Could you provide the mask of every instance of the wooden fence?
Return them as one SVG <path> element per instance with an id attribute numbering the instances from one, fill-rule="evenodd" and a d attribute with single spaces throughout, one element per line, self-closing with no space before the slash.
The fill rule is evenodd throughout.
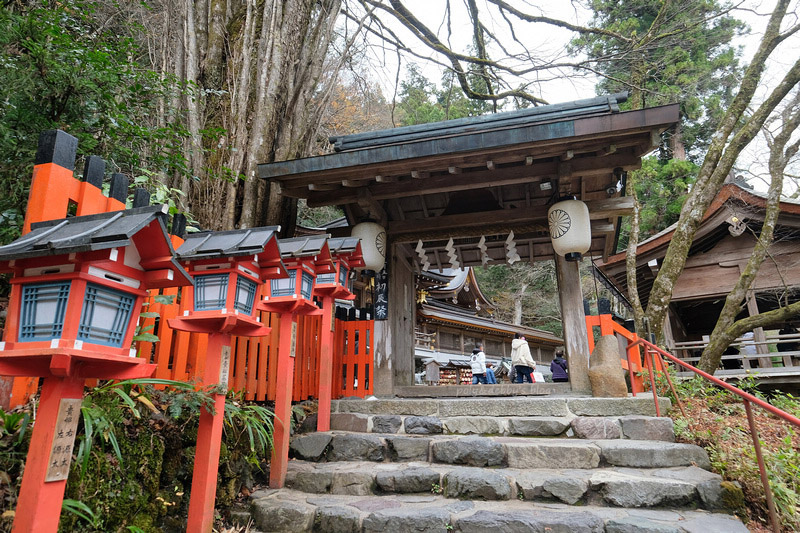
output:
<path id="1" fill-rule="evenodd" d="M 139 342 L 137 347 L 138 355 L 157 365 L 155 377 L 188 382 L 198 381 L 204 370 L 204 354 L 207 343 L 207 335 L 177 331 L 168 326 L 167 319 L 180 315 L 184 310 L 180 303 L 158 303 L 156 295 L 152 295 L 145 305 L 143 312 L 149 315 L 139 320 L 141 330 L 159 336 L 159 342 Z M 279 315 L 261 311 L 260 316 L 262 323 L 273 328 L 266 337 L 233 337 L 231 343 L 231 357 L 228 389 L 243 393 L 245 399 L 256 401 L 273 401 L 275 397 L 277 353 L 280 340 Z M 334 374 L 333 397 L 354 396 L 364 397 L 372 392 L 372 325 L 372 321 L 348 321 L 336 320 L 334 340 Z M 293 390 L 293 402 L 317 397 L 319 387 L 320 341 L 321 316 L 298 318 L 298 327 Z M 179 289 L 164 289 L 159 296 L 177 297 Z"/>

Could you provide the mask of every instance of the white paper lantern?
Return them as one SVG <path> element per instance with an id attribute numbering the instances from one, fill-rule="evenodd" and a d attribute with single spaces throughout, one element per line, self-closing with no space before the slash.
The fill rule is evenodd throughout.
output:
<path id="1" fill-rule="evenodd" d="M 569 261 L 579 261 L 582 255 L 590 249 L 591 243 L 591 228 L 588 208 L 585 203 L 574 199 L 560 201 L 548 208 L 548 222 L 552 244 L 555 252 Z"/>
<path id="2" fill-rule="evenodd" d="M 362 222 L 353 227 L 351 236 L 361 239 L 362 252 L 365 264 L 364 268 L 368 270 L 379 271 L 384 267 L 386 254 L 386 244 L 387 238 L 385 229 L 377 223 L 371 222 Z"/>

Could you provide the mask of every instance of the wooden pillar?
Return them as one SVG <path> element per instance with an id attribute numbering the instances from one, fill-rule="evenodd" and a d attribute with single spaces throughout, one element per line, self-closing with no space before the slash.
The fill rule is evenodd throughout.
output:
<path id="1" fill-rule="evenodd" d="M 766 336 L 763 328 L 759 327 L 753 330 L 754 335 L 754 339 L 756 343 L 756 352 L 759 354 L 768 354 L 769 350 L 766 341 Z M 755 294 L 752 290 L 747 293 L 747 306 L 749 315 L 754 316 L 759 314 L 759 311 L 755 295 Z M 761 368 L 769 368 L 773 367 L 771 358 L 767 357 L 762 357 L 758 359 L 758 366 Z"/>
<path id="2" fill-rule="evenodd" d="M 75 436 L 74 429 L 77 425 L 81 402 L 83 397 L 84 379 L 72 377 L 48 377 L 44 379 L 37 417 L 33 429 L 26 463 L 17 504 L 17 510 L 12 529 L 12 533 L 56 533 L 58 527 Z M 62 445 L 70 448 L 60 452 L 55 449 L 54 441 L 65 441 Z M 73 403 L 71 411 L 67 412 L 62 407 L 62 403 Z M 60 424 L 65 424 L 67 435 L 63 434 L 65 429 L 58 429 Z M 59 471 L 47 474 L 51 466 Z M 61 458 L 60 462 L 52 458 Z"/>
<path id="3" fill-rule="evenodd" d="M 572 392 L 591 393 L 591 387 L 588 376 L 589 357 L 590 353 L 589 349 L 579 272 L 579 262 L 567 262 L 563 257 L 555 254 L 556 270 L 564 337 L 571 386 Z"/>
<path id="4" fill-rule="evenodd" d="M 296 333 L 297 316 L 292 313 L 282 313 L 280 320 L 280 338 L 277 367 L 277 385 L 275 401 L 275 413 L 273 425 L 273 447 L 270 465 L 270 475 L 269 484 L 270 488 L 282 488 L 284 484 L 288 465 L 289 440 L 291 428 L 292 387 L 294 380 L 294 373 Z"/>
<path id="5" fill-rule="evenodd" d="M 213 394 L 214 406 L 214 414 L 205 409 L 201 410 L 197 439 L 188 516 L 187 531 L 202 533 L 211 533 L 214 521 L 214 512 L 225 405 L 225 393 Z M 210 333 L 208 339 L 205 367 L 202 384 L 206 387 L 220 385 L 227 392 L 227 379 L 230 361 L 230 335 L 225 333 Z"/>
<path id="6" fill-rule="evenodd" d="M 322 298 L 323 304 L 323 314 L 321 318 L 321 328 L 319 340 L 320 344 L 320 355 L 319 378 L 317 431 L 330 431 L 330 420 L 333 379 L 333 361 L 335 314 L 335 299 L 329 295 Z"/>

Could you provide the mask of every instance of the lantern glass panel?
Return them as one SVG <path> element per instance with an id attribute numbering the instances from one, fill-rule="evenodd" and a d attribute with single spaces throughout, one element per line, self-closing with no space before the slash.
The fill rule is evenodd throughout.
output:
<path id="1" fill-rule="evenodd" d="M 200 275 L 194 277 L 195 289 L 195 310 L 210 310 L 221 309 L 225 307 L 228 287 L 228 282 L 229 274 Z"/>
<path id="2" fill-rule="evenodd" d="M 237 276 L 236 293 L 234 308 L 239 311 L 249 315 L 252 311 L 257 287 L 256 283 L 240 276 Z"/>
<path id="3" fill-rule="evenodd" d="M 336 280 L 336 276 L 335 272 L 330 273 L 318 274 L 316 277 L 316 284 L 334 284 Z"/>
<path id="4" fill-rule="evenodd" d="M 304 271 L 302 273 L 302 279 L 301 296 L 306 299 L 311 299 L 311 295 L 313 288 L 313 281 L 314 279 L 312 275 Z"/>
<path id="5" fill-rule="evenodd" d="M 344 286 L 342 287 L 347 287 L 348 269 L 342 265 L 340 265 L 339 270 L 338 281 L 339 279 L 339 285 Z"/>
<path id="6" fill-rule="evenodd" d="M 70 286 L 68 282 L 24 285 L 22 289 L 19 341 L 24 342 L 40 340 L 48 340 L 61 337 Z"/>
<path id="7" fill-rule="evenodd" d="M 135 300 L 133 296 L 120 291 L 93 284 L 88 283 L 78 331 L 77 339 L 93 343 L 117 347 L 121 347 L 130 321 Z"/>
<path id="8" fill-rule="evenodd" d="M 273 297 L 288 296 L 295 294 L 295 289 L 296 270 L 288 270 L 289 278 L 278 278 L 270 280 L 271 296 Z"/>

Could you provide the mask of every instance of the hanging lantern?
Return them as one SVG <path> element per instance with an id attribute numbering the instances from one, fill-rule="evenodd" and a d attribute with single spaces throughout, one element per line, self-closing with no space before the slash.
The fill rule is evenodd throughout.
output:
<path id="1" fill-rule="evenodd" d="M 554 250 L 557 254 L 564 257 L 568 261 L 577 261 L 581 259 L 582 254 L 586 253 L 591 247 L 591 228 L 588 208 L 586 204 L 572 197 L 558 202 L 550 207 L 548 211 L 548 220 L 551 239 Z"/>
<path id="2" fill-rule="evenodd" d="M 362 222 L 353 227 L 351 236 L 361 239 L 362 250 L 365 265 L 365 269 L 377 272 L 383 269 L 385 264 L 386 252 L 386 244 L 387 238 L 385 228 L 374 222 Z"/>

